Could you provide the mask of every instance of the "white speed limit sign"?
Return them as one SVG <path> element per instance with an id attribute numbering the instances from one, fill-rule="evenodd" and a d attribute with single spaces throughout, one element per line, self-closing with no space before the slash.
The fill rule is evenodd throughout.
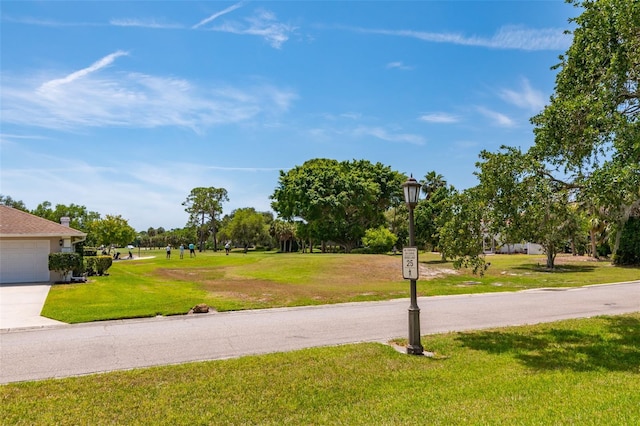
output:
<path id="1" fill-rule="evenodd" d="M 402 253 L 403 275 L 403 279 L 418 279 L 419 274 L 418 259 L 418 251 L 417 247 L 404 247 Z"/>

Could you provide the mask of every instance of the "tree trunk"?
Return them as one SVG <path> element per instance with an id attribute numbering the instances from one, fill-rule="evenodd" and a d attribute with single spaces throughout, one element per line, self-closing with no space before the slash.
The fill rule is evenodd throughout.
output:
<path id="1" fill-rule="evenodd" d="M 546 267 L 549 269 L 554 269 L 555 265 L 554 264 L 555 257 L 556 255 L 555 251 L 555 247 L 551 246 L 546 248 Z"/>
<path id="2" fill-rule="evenodd" d="M 618 229 L 616 230 L 616 234 L 614 246 L 612 249 L 612 254 L 611 252 L 612 258 L 617 253 L 619 246 L 622 234 L 626 223 L 628 219 L 628 217 L 627 216 L 626 220 L 620 221 L 618 224 Z"/>
<path id="3" fill-rule="evenodd" d="M 202 216 L 200 230 L 199 246 L 199 250 L 201 253 L 204 249 L 204 213 L 203 211 Z"/>
<path id="4" fill-rule="evenodd" d="M 623 206 L 623 214 L 621 219 L 618 223 L 618 228 L 616 234 L 615 242 L 614 246 L 612 250 L 612 257 L 616 254 L 619 247 L 621 236 L 626 224 L 630 218 L 631 214 L 635 209 L 640 207 L 640 198 L 633 203 L 629 206 Z"/>
<path id="5" fill-rule="evenodd" d="M 594 259 L 598 259 L 597 247 L 595 231 L 594 229 L 590 229 L 590 235 L 591 255 Z"/>

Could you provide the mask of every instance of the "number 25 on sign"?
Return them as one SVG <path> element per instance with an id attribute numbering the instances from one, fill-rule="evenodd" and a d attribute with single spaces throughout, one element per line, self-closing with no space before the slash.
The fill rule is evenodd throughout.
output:
<path id="1" fill-rule="evenodd" d="M 417 280 L 419 275 L 418 270 L 418 251 L 417 247 L 404 247 L 402 252 L 403 274 L 403 279 L 410 279 Z"/>

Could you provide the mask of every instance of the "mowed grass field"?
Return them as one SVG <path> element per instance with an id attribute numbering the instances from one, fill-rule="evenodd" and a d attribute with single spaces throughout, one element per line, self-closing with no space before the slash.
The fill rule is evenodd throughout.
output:
<path id="1" fill-rule="evenodd" d="M 69 323 L 113 319 L 185 314 L 196 304 L 204 303 L 219 311 L 253 309 L 403 298 L 409 296 L 408 281 L 402 279 L 401 256 L 385 255 L 253 252 L 246 254 L 235 252 L 228 256 L 223 253 L 203 252 L 190 259 L 187 252 L 182 260 L 174 250 L 171 259 L 166 259 L 164 251 L 142 251 L 139 259 L 115 261 L 106 277 L 91 277 L 88 283 L 53 286 L 41 315 Z M 544 269 L 544 256 L 498 255 L 486 257 L 491 264 L 483 276 L 472 275 L 468 270 L 454 270 L 451 262 L 442 262 L 437 254 L 421 252 L 418 294 L 423 296 L 521 290 L 544 287 L 566 287 L 627 281 L 640 279 L 640 268 L 615 268 L 608 262 L 599 262 L 571 256 L 559 256 L 555 272 Z"/>
<path id="2" fill-rule="evenodd" d="M 0 385 L 0 425 L 106 425 L 119 424 L 180 425 L 311 425 L 388 425 L 411 424 L 464 425 L 637 425 L 640 420 L 640 313 L 626 315 L 423 337 L 423 346 L 436 354 L 433 358 L 404 355 L 384 344 L 358 344 L 207 362 L 125 371 L 65 379 Z"/>
<path id="3" fill-rule="evenodd" d="M 0 424 L 22 425 L 133 424 L 181 425 L 204 424 L 237 425 L 251 424 L 270 425 L 282 424 L 389 425 L 416 423 L 475 425 L 497 424 L 628 425 L 640 422 L 640 312 L 626 315 L 573 320 L 528 326 L 422 336 L 422 344 L 434 357 L 407 356 L 389 345 L 369 343 L 115 372 L 55 380 L 0 385 Z M 165 259 L 163 252 L 141 253 L 146 258 L 116 262 L 106 277 L 92 277 L 90 283 L 52 286 L 44 313 L 67 323 L 139 316 L 183 314 L 197 303 L 206 303 L 219 310 L 260 308 L 408 297 L 408 282 L 401 278 L 401 256 L 384 255 L 284 254 L 269 253 L 225 254 L 199 253 L 196 259 Z M 433 254 L 421 254 L 421 278 L 417 286 L 421 296 L 493 291 L 514 291 L 539 287 L 566 287 L 640 279 L 640 268 L 616 268 L 607 263 L 569 257 L 558 258 L 558 270 L 550 272 L 541 267 L 545 259 L 533 256 L 491 256 L 491 265 L 483 277 L 456 270 Z"/>

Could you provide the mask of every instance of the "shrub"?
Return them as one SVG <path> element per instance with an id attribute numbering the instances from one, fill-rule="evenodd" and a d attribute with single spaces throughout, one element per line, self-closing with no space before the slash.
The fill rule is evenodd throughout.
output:
<path id="1" fill-rule="evenodd" d="M 61 274 L 62 280 L 67 282 L 69 281 L 68 276 L 69 272 L 82 268 L 82 257 L 77 253 L 58 252 L 56 253 L 50 253 L 48 260 L 48 267 L 50 271 L 55 271 Z"/>
<path id="2" fill-rule="evenodd" d="M 397 236 L 383 226 L 373 229 L 369 229 L 365 231 L 365 235 L 362 239 L 363 244 L 370 249 L 372 253 L 385 253 L 391 250 L 394 245 L 397 241 Z"/>
<path id="3" fill-rule="evenodd" d="M 111 266 L 113 262 L 112 256 L 104 256 L 88 256 L 84 258 L 84 264 L 85 270 L 89 276 L 97 275 L 101 276 L 104 275 Z"/>
<path id="4" fill-rule="evenodd" d="M 608 257 L 611 253 L 611 248 L 608 243 L 605 242 L 605 243 L 597 245 L 596 250 L 599 257 Z"/>
<path id="5" fill-rule="evenodd" d="M 629 219 L 624 228 L 621 235 L 619 247 L 613 259 L 613 263 L 617 265 L 640 265 L 640 218 L 633 217 Z"/>

